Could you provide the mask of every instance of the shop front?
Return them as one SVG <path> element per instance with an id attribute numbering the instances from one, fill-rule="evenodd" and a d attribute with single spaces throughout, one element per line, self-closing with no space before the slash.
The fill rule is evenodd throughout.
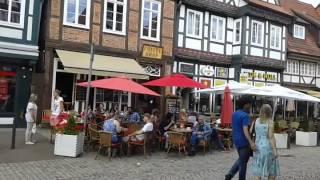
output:
<path id="1" fill-rule="evenodd" d="M 88 81 L 88 74 L 90 54 L 71 51 L 60 50 L 56 49 L 57 56 L 54 60 L 52 90 L 59 89 L 64 100 L 66 110 L 74 110 L 78 112 L 83 112 L 85 108 L 86 94 L 87 88 L 83 87 L 77 86 L 78 83 Z M 147 79 L 149 78 L 142 67 L 133 59 L 111 56 L 95 55 L 94 57 L 91 80 L 96 80 L 112 77 L 123 76 L 133 79 Z M 114 109 L 124 111 L 128 106 L 132 106 L 132 95 L 131 93 L 108 90 L 93 88 L 90 92 L 89 104 L 93 110 L 102 103 L 105 110 L 109 110 Z"/>
<path id="2" fill-rule="evenodd" d="M 226 84 L 229 80 L 234 80 L 234 69 L 232 68 L 225 67 L 212 64 L 198 63 L 193 63 L 189 61 L 174 61 L 173 73 L 180 73 L 184 74 L 193 79 L 201 83 L 209 88 L 212 87 Z M 177 89 L 177 94 L 181 96 L 181 107 L 190 111 L 198 112 L 202 114 L 209 114 L 212 112 L 219 112 L 221 105 L 221 95 L 216 95 L 201 93 L 193 93 L 194 89 Z"/>

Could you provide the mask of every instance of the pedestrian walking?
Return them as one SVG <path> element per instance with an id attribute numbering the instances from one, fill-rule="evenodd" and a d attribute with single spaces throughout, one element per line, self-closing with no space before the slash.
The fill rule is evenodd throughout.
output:
<path id="1" fill-rule="evenodd" d="M 248 96 L 244 96 L 238 100 L 241 109 L 233 113 L 232 118 L 232 133 L 233 141 L 238 153 L 239 157 L 225 177 L 225 180 L 231 180 L 239 170 L 239 180 L 246 180 L 247 164 L 248 161 L 250 157 L 251 151 L 251 150 L 255 151 L 256 147 L 253 141 L 250 136 L 249 131 L 249 127 L 248 129 L 250 122 L 249 114 L 251 107 L 251 98 L 247 97 Z"/>
<path id="2" fill-rule="evenodd" d="M 29 145 L 31 144 L 35 144 L 32 141 L 32 136 L 34 139 L 35 135 L 36 121 L 37 111 L 37 107 L 36 103 L 37 99 L 37 95 L 35 94 L 31 94 L 29 100 L 26 110 L 25 118 L 26 120 L 27 126 L 25 134 L 25 143 Z"/>
<path id="3" fill-rule="evenodd" d="M 257 147 L 257 151 L 253 152 L 253 168 L 252 166 L 253 175 L 257 177 L 259 180 L 263 177 L 268 177 L 269 180 L 274 180 L 280 173 L 279 163 L 274 134 L 274 124 L 272 120 L 272 109 L 270 105 L 264 104 L 261 108 L 260 113 L 260 117 L 256 120 L 254 125 L 256 134 L 255 139 L 255 143 Z"/>

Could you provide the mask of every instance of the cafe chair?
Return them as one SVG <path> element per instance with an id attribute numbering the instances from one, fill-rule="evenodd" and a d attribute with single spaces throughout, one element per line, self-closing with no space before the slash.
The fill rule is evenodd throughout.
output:
<path id="1" fill-rule="evenodd" d="M 144 135 L 144 140 L 142 141 L 131 141 L 129 138 L 128 145 L 127 154 L 130 155 L 131 153 L 132 147 L 137 146 L 137 147 L 141 147 L 143 148 L 144 156 L 146 157 L 147 153 L 149 155 L 151 155 L 151 149 L 153 138 L 153 131 L 149 132 L 145 132 Z"/>
<path id="2" fill-rule="evenodd" d="M 112 143 L 112 133 L 106 132 L 99 132 L 99 148 L 95 157 L 95 161 L 97 159 L 99 154 L 100 154 L 101 150 L 105 148 L 108 152 L 108 159 L 111 160 L 112 149 L 114 149 L 115 148 L 120 150 L 120 155 L 121 157 L 122 149 L 122 144 L 120 143 Z"/>
<path id="3" fill-rule="evenodd" d="M 206 139 L 204 139 L 200 140 L 198 146 L 202 146 L 203 148 L 203 152 L 205 153 L 210 150 L 210 138 Z"/>
<path id="4" fill-rule="evenodd" d="M 94 149 L 95 145 L 99 144 L 100 139 L 100 135 L 98 130 L 97 129 L 96 124 L 90 124 L 88 130 L 89 128 L 89 139 L 88 146 L 92 145 Z"/>
<path id="5" fill-rule="evenodd" d="M 168 133 L 167 131 L 168 135 L 168 147 L 167 154 L 169 154 L 170 150 L 173 149 L 177 149 L 179 153 L 180 156 L 182 150 L 185 152 L 183 153 L 187 153 L 186 148 L 186 135 L 183 133 L 181 133 L 169 131 Z"/>

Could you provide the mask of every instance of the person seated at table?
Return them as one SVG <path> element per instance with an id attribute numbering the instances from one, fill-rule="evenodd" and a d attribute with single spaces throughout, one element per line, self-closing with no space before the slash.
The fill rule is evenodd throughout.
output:
<path id="1" fill-rule="evenodd" d="M 120 121 L 120 115 L 117 111 L 114 115 L 112 113 L 112 117 L 111 117 L 105 121 L 103 127 L 103 131 L 112 133 L 112 143 L 120 143 L 121 141 L 121 136 L 119 136 L 119 133 L 122 132 L 129 130 L 126 128 L 121 127 L 120 124 L 119 119 Z"/>
<path id="2" fill-rule="evenodd" d="M 160 125 L 161 121 L 160 120 L 160 114 L 158 109 L 153 109 L 151 114 L 151 118 L 153 123 L 155 127 L 155 129 L 158 129 Z"/>
<path id="3" fill-rule="evenodd" d="M 151 115 L 147 113 L 145 113 L 143 117 L 144 117 L 143 120 L 146 124 L 143 127 L 143 128 L 128 135 L 127 137 L 123 138 L 124 143 L 125 142 L 130 141 L 143 141 L 144 139 L 144 133 L 148 132 L 152 132 L 153 130 L 153 124 L 151 119 Z"/>
<path id="4" fill-rule="evenodd" d="M 204 116 L 200 115 L 201 116 L 198 116 L 197 122 L 193 128 L 193 130 L 191 138 L 191 142 L 190 143 L 191 147 L 190 156 L 195 155 L 198 143 L 202 140 L 208 140 L 208 137 L 209 139 L 212 132 L 212 130 L 209 123 L 206 123 L 204 120 Z"/>
<path id="5" fill-rule="evenodd" d="M 217 120 L 214 113 L 212 113 L 210 117 L 211 125 L 212 123 L 212 128 L 211 141 L 215 146 L 218 150 L 225 151 L 226 151 L 226 149 L 223 144 L 221 138 L 220 139 L 219 134 L 216 128 L 218 126 L 217 121 Z"/>
<path id="6" fill-rule="evenodd" d="M 129 122 L 140 122 L 140 116 L 138 112 L 134 111 L 135 110 L 131 107 L 128 107 L 128 118 L 127 118 Z"/>
<path id="7" fill-rule="evenodd" d="M 162 121 L 161 122 L 159 126 L 158 132 L 157 132 L 160 137 L 164 137 L 163 136 L 166 138 L 165 141 L 165 149 L 167 149 L 168 145 L 168 140 L 167 142 L 168 136 L 167 132 L 170 128 L 174 127 L 175 123 L 174 119 L 173 121 L 173 117 L 172 113 L 167 113 L 166 118 Z"/>
<path id="8" fill-rule="evenodd" d="M 181 109 L 179 115 L 179 121 L 178 119 L 181 128 L 184 128 L 188 122 L 188 115 L 185 109 Z"/>

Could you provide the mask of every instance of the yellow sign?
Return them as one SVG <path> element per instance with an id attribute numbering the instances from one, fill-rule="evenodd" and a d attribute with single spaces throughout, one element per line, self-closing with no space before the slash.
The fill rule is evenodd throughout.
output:
<path id="1" fill-rule="evenodd" d="M 254 73 L 249 72 L 248 74 L 248 78 L 253 79 L 251 78 L 260 79 L 272 80 L 275 81 L 276 79 L 276 75 L 274 74 L 262 73 L 258 73 L 254 72 Z"/>
<path id="2" fill-rule="evenodd" d="M 243 84 L 247 84 L 248 82 L 248 76 L 244 75 L 240 76 L 240 83 Z"/>
<path id="3" fill-rule="evenodd" d="M 220 80 L 216 79 L 215 81 L 214 79 L 214 86 L 221 86 L 226 84 L 226 80 Z"/>
<path id="4" fill-rule="evenodd" d="M 143 51 L 142 56 L 148 58 L 158 59 L 162 59 L 163 49 L 164 48 L 151 46 L 145 45 L 143 47 Z"/>

